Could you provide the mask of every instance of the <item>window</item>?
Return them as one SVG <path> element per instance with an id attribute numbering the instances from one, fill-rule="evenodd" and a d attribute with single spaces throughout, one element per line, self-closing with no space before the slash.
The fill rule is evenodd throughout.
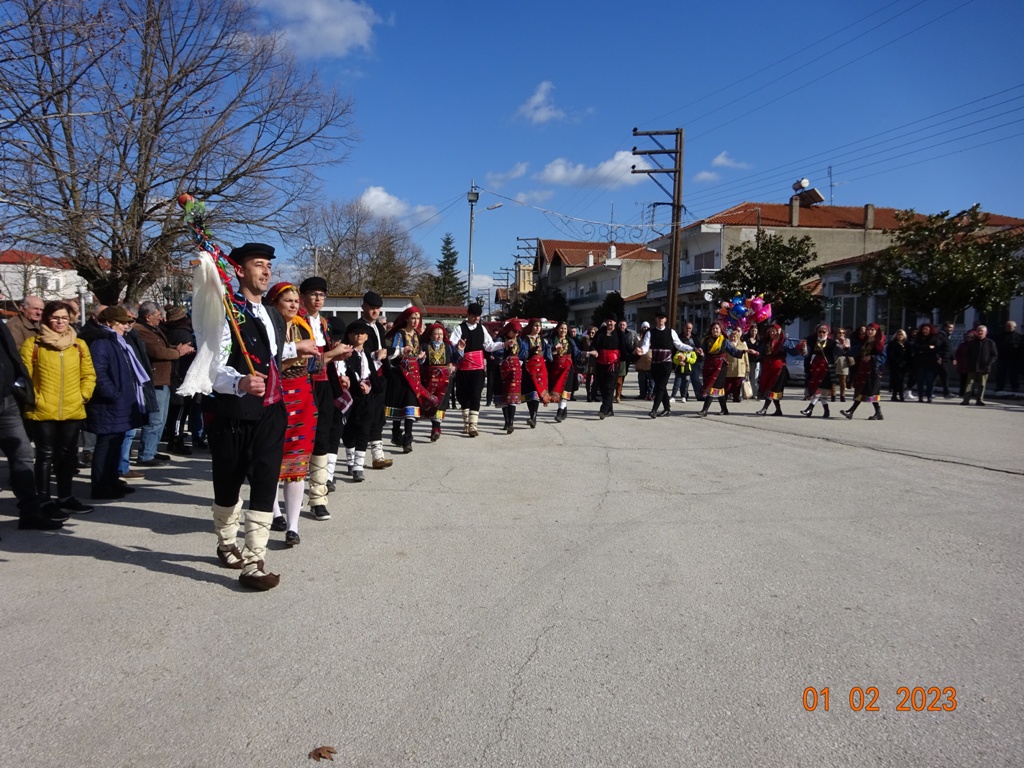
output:
<path id="1" fill-rule="evenodd" d="M 36 287 L 36 291 L 40 293 L 45 293 L 48 289 L 48 279 L 46 275 L 37 273 L 35 277 Z"/>
<path id="2" fill-rule="evenodd" d="M 716 262 L 717 253 L 713 250 L 700 253 L 693 257 L 694 271 L 705 270 L 712 270 L 717 269 Z"/>

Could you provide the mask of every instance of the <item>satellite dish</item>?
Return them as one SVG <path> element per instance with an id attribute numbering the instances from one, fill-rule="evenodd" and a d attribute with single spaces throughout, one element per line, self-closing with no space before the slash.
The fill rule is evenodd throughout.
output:
<path id="1" fill-rule="evenodd" d="M 710 302 L 713 300 L 713 293 L 709 290 L 704 292 L 704 297 L 705 301 Z"/>
<path id="2" fill-rule="evenodd" d="M 810 183 L 807 178 L 800 178 L 792 185 L 792 189 L 797 192 L 798 192 L 809 187 Z"/>

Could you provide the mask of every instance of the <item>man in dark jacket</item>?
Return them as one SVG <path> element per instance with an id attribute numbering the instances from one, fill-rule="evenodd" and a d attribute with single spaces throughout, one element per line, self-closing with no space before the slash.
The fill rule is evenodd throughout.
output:
<path id="1" fill-rule="evenodd" d="M 42 507 L 36 490 L 33 465 L 34 452 L 26 432 L 18 402 L 14 394 L 16 389 L 31 391 L 31 378 L 21 359 L 13 337 L 5 324 L 0 323 L 0 448 L 7 457 L 10 475 L 10 483 L 18 503 L 20 529 L 53 530 L 61 528 L 67 516 L 59 512 L 55 506 Z"/>
<path id="2" fill-rule="evenodd" d="M 973 338 L 966 343 L 966 353 L 967 375 L 964 398 L 961 405 L 969 405 L 971 398 L 975 393 L 975 386 L 977 383 L 976 405 L 985 406 L 984 395 L 988 377 L 998 358 L 997 344 L 987 335 L 987 326 L 979 325 L 975 329 Z"/>
<path id="3" fill-rule="evenodd" d="M 1017 392 L 1019 383 L 1019 365 L 1022 352 L 1022 335 L 1017 329 L 1016 321 L 1008 320 L 997 344 L 999 359 L 997 378 L 997 390 L 1006 391 L 1007 383 L 1013 392 Z"/>

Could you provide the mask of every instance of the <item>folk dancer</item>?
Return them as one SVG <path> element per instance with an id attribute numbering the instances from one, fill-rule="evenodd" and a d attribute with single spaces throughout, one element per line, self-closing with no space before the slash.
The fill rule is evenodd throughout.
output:
<path id="1" fill-rule="evenodd" d="M 602 402 L 599 412 L 599 418 L 604 419 L 609 416 L 614 416 L 613 403 L 616 399 L 619 366 L 622 360 L 627 358 L 633 350 L 629 345 L 629 337 L 616 327 L 616 318 L 614 314 L 608 314 L 604 320 L 604 324 L 594 337 L 589 355 L 595 359 L 595 377 Z"/>
<path id="2" fill-rule="evenodd" d="M 353 482 L 362 482 L 364 478 L 365 457 L 378 403 L 384 396 L 385 382 L 379 371 L 381 363 L 374 355 L 365 351 L 365 344 L 372 331 L 371 326 L 362 319 L 350 323 L 345 332 L 348 343 L 353 347 L 353 353 L 346 361 L 346 374 L 342 381 L 350 393 L 351 404 L 346 414 L 342 440 L 345 447 L 348 471 Z"/>
<path id="3" fill-rule="evenodd" d="M 652 407 L 649 417 L 653 419 L 659 416 L 667 416 L 671 414 L 670 399 L 667 387 L 669 377 L 673 367 L 673 349 L 683 352 L 693 352 L 693 347 L 682 342 L 675 330 L 667 327 L 667 314 L 660 310 L 655 316 L 655 326 L 646 331 L 640 343 L 639 354 L 644 355 L 651 352 L 651 377 L 654 383 L 654 391 Z M 659 404 L 662 408 L 659 415 Z"/>
<path id="4" fill-rule="evenodd" d="M 511 434 L 514 430 L 514 418 L 517 406 L 522 400 L 523 365 L 528 359 L 529 348 L 519 337 L 522 331 L 522 327 L 518 320 L 513 319 L 507 322 L 499 335 L 503 345 L 501 354 L 501 382 L 500 391 L 495 392 L 494 403 L 503 409 L 505 434 Z"/>
<path id="5" fill-rule="evenodd" d="M 393 422 L 392 443 L 402 447 L 405 454 L 413 450 L 413 425 L 420 416 L 422 409 L 437 407 L 436 399 L 423 387 L 420 364 L 427 357 L 420 347 L 421 323 L 421 313 L 417 307 L 411 306 L 398 315 L 385 337 L 393 372 L 385 416 Z"/>
<path id="6" fill-rule="evenodd" d="M 866 326 L 864 338 L 859 346 L 853 383 L 854 401 L 849 410 L 840 411 L 842 415 L 848 419 L 852 419 L 854 413 L 861 402 L 871 402 L 875 413 L 867 420 L 883 420 L 880 403 L 881 377 L 886 358 L 884 334 L 876 323 Z"/>
<path id="7" fill-rule="evenodd" d="M 550 355 L 548 390 L 550 396 L 559 398 L 554 422 L 564 421 L 567 416 L 568 403 L 578 385 L 576 362 L 579 358 L 579 351 L 566 322 L 562 320 L 554 329 L 549 340 Z"/>
<path id="8" fill-rule="evenodd" d="M 726 356 L 741 357 L 748 352 L 737 349 L 726 337 L 721 322 L 715 320 L 711 325 L 707 334 L 702 340 L 701 344 L 703 355 L 702 375 L 703 385 L 703 408 L 696 414 L 700 417 L 707 417 L 712 400 L 717 399 L 720 407 L 720 414 L 729 415 L 726 400 L 725 382 L 727 373 Z"/>
<path id="9" fill-rule="evenodd" d="M 815 332 L 815 340 L 810 349 L 809 373 L 807 386 L 810 402 L 800 413 L 810 418 L 817 403 L 821 401 L 823 408 L 823 418 L 830 418 L 829 402 L 826 396 L 833 392 L 833 373 L 836 369 L 836 361 L 845 355 L 845 350 L 831 335 L 831 328 L 823 323 L 817 326 Z"/>
<path id="10" fill-rule="evenodd" d="M 761 370 L 758 385 L 760 395 L 764 400 L 763 407 L 756 412 L 757 415 L 766 415 L 769 403 L 774 404 L 773 416 L 783 416 L 780 402 L 783 398 L 785 385 L 788 381 L 787 356 L 802 356 L 805 347 L 794 341 L 787 339 L 785 334 L 778 324 L 772 324 L 768 328 L 757 351 L 752 353 L 759 358 Z"/>
<path id="11" fill-rule="evenodd" d="M 386 329 L 380 318 L 383 301 L 379 294 L 373 291 L 369 291 L 364 294 L 360 318 L 367 324 L 368 336 L 363 350 L 381 364 L 376 374 L 382 376 L 386 386 L 390 373 L 390 364 L 387 360 L 388 353 L 384 341 Z M 393 460 L 384 456 L 382 438 L 384 425 L 386 421 L 385 410 L 385 399 L 383 391 L 379 396 L 375 396 L 369 405 L 375 409 L 368 444 L 372 459 L 371 468 L 376 469 L 384 469 L 392 466 Z"/>
<path id="12" fill-rule="evenodd" d="M 501 352 L 505 346 L 501 338 L 492 338 L 480 321 L 483 309 L 479 303 L 470 303 L 467 308 L 466 320 L 459 324 L 451 334 L 450 343 L 463 356 L 457 365 L 455 393 L 463 418 L 463 432 L 472 438 L 479 434 L 478 425 L 481 397 L 485 379 L 485 366 L 484 352 Z"/>
<path id="13" fill-rule="evenodd" d="M 528 322 L 522 340 L 528 347 L 527 359 L 522 380 L 522 395 L 527 405 L 529 415 L 526 424 L 535 429 L 540 404 L 548 405 L 550 401 L 548 390 L 548 363 L 552 358 L 549 344 L 541 335 L 541 324 L 539 320 L 533 319 Z"/>
<path id="14" fill-rule="evenodd" d="M 425 388 L 437 401 L 437 405 L 424 411 L 424 416 L 430 417 L 432 426 L 430 439 L 433 443 L 440 438 L 442 422 L 445 416 L 445 410 L 454 381 L 455 364 L 458 358 L 448 340 L 447 330 L 443 324 L 438 322 L 430 326 L 427 331 L 427 340 L 423 346 L 425 357 L 424 364 L 421 368 Z"/>

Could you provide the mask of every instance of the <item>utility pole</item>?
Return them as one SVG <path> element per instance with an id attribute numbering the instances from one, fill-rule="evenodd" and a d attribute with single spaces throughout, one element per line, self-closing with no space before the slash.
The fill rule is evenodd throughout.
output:
<path id="1" fill-rule="evenodd" d="M 633 136 L 647 136 L 659 147 L 653 150 L 640 150 L 635 147 L 631 150 L 634 156 L 650 156 L 658 168 L 650 169 L 638 169 L 632 166 L 632 173 L 644 173 L 650 175 L 652 179 L 671 199 L 671 239 L 667 299 L 668 326 L 674 330 L 677 326 L 679 279 L 680 274 L 683 176 L 684 131 L 681 127 L 671 131 L 639 131 L 634 127 Z M 668 174 L 672 182 L 671 193 L 660 181 L 657 174 Z M 662 136 L 675 136 L 675 147 L 667 148 L 658 137 Z M 671 165 L 661 162 L 661 156 L 670 156 Z"/>

